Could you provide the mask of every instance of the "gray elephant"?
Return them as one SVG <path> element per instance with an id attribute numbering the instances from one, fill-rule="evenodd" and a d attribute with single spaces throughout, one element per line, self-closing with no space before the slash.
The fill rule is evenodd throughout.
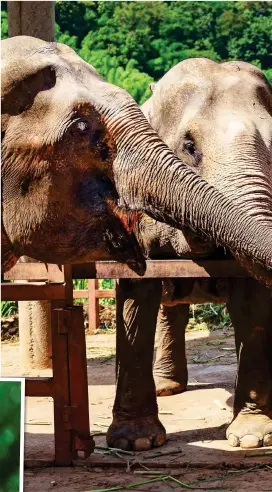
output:
<path id="1" fill-rule="evenodd" d="M 231 282 L 182 279 L 164 282 L 163 304 L 158 314 L 162 296 L 162 282 L 158 280 L 120 280 L 117 289 L 117 392 L 113 412 L 113 421 L 108 431 L 107 440 L 111 446 L 141 450 L 160 445 L 165 441 L 165 430 L 158 418 L 155 385 L 152 375 L 152 363 L 155 331 L 158 320 L 159 344 L 154 371 L 157 393 L 166 395 L 184 391 L 187 383 L 187 369 L 184 333 L 188 318 L 189 305 L 179 304 L 180 300 L 192 295 L 204 298 L 208 293 L 211 301 L 226 298 L 229 311 L 235 329 L 237 353 L 239 360 L 234 403 L 234 419 L 226 432 L 230 445 L 248 448 L 272 445 L 272 310 L 271 291 L 255 279 L 241 279 Z M 207 59 L 190 59 L 182 62 L 174 67 L 156 84 L 152 97 L 143 105 L 142 110 L 153 127 L 178 157 L 204 178 L 248 216 L 248 224 L 255 227 L 255 237 L 262 238 L 258 229 L 264 227 L 267 238 L 272 224 L 272 98 L 270 85 L 260 70 L 252 65 L 242 62 L 216 63 Z M 201 238 L 185 228 L 180 231 L 143 215 L 135 227 L 135 233 L 145 255 L 153 259 L 170 258 L 198 258 L 222 254 L 215 243 Z M 235 234 L 238 217 L 232 217 L 232 227 Z M 235 257 L 248 267 L 239 254 Z"/>
<path id="2" fill-rule="evenodd" d="M 2 41 L 2 262 L 4 270 L 11 268 L 20 256 L 25 255 L 44 262 L 63 263 L 81 262 L 109 258 L 127 263 L 141 275 L 144 271 L 146 262 L 131 230 L 136 218 L 135 210 L 143 210 L 152 216 L 178 227 L 184 226 L 200 231 L 227 247 L 258 276 L 271 283 L 271 248 L 272 227 L 267 234 L 267 227 L 260 220 L 256 227 L 238 207 L 181 161 L 162 141 L 151 127 L 133 99 L 123 90 L 105 82 L 91 65 L 85 63 L 70 47 L 25 36 L 19 36 Z M 233 229 L 233 217 L 237 218 L 237 228 Z M 131 215 L 125 211 L 127 207 L 135 211 Z"/>

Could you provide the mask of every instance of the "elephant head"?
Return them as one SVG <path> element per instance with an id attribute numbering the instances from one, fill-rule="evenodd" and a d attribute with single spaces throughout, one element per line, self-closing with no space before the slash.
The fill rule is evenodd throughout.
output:
<path id="1" fill-rule="evenodd" d="M 110 258 L 129 263 L 138 273 L 143 273 L 145 264 L 137 242 L 130 231 L 136 218 L 135 213 L 127 213 L 126 209 L 146 211 L 153 216 L 179 227 L 185 225 L 200 231 L 224 245 L 236 248 L 241 254 L 252 257 L 268 270 L 271 266 L 271 241 L 263 236 L 260 242 L 254 235 L 255 230 L 246 214 L 241 213 L 239 223 L 234 231 L 233 222 L 240 211 L 228 199 L 181 161 L 162 141 L 151 127 L 133 99 L 123 90 L 105 82 L 93 68 L 85 62 L 70 48 L 61 44 L 49 43 L 30 37 L 21 36 L 2 41 L 2 109 L 3 141 L 2 192 L 3 252 L 4 268 L 9 268 L 22 254 L 46 262 L 70 263 Z"/>
<path id="2" fill-rule="evenodd" d="M 244 224 L 244 233 L 247 227 L 252 228 L 246 240 L 254 239 L 266 243 L 267 253 L 271 251 L 272 243 L 272 89 L 261 70 L 250 64 L 242 62 L 215 63 L 209 59 L 186 59 L 174 67 L 153 87 L 152 96 L 141 108 L 154 129 L 175 154 L 187 164 L 197 175 L 202 177 L 217 190 L 236 207 L 236 212 L 233 216 L 231 211 L 227 212 L 232 221 L 232 231 L 238 242 L 231 247 L 232 254 L 257 278 L 262 279 L 268 284 L 272 284 L 257 258 L 241 251 L 241 235 L 236 233 L 241 224 L 241 215 L 248 217 Z M 213 245 L 208 242 L 199 244 L 199 238 L 187 229 L 183 229 L 184 234 L 182 248 L 187 251 L 194 253 L 203 252 L 203 246 L 208 252 Z M 203 211 L 209 214 L 204 203 L 199 202 Z M 217 201 L 212 205 L 217 211 Z M 184 245 L 184 237 L 187 241 L 187 249 Z"/>

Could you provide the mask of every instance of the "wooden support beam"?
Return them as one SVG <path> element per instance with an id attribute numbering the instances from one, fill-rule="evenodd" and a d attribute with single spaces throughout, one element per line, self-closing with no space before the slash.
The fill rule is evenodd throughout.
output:
<path id="1" fill-rule="evenodd" d="M 10 37 L 21 35 L 27 35 L 39 38 L 48 41 L 54 41 L 55 37 L 55 1 L 8 1 L 8 33 Z"/>
<path id="2" fill-rule="evenodd" d="M 55 464 L 61 466 L 67 466 L 71 465 L 73 457 L 72 442 L 72 426 L 69 413 L 70 403 L 70 383 L 69 360 L 68 335 L 66 331 L 67 326 L 65 316 L 60 314 L 65 314 L 64 303 L 51 302 L 51 319 L 52 341 L 52 359 L 54 383 L 54 427 L 55 449 Z"/>
<path id="3" fill-rule="evenodd" d="M 72 275 L 74 279 L 81 278 L 98 278 L 96 279 L 107 278 L 115 279 L 122 278 L 177 278 L 181 277 L 190 278 L 214 278 L 218 277 L 222 278 L 247 277 L 248 273 L 233 260 L 203 260 L 199 261 L 185 260 L 149 260 L 146 262 L 147 268 L 144 276 L 140 277 L 125 264 L 112 261 L 104 261 L 92 263 L 78 264 L 72 265 Z"/>
<path id="4" fill-rule="evenodd" d="M 88 301 L 89 326 L 89 333 L 93 333 L 99 326 L 99 301 L 96 297 L 95 294 L 96 290 L 98 287 L 98 280 L 88 280 L 88 290 L 89 294 Z"/>
<path id="5" fill-rule="evenodd" d="M 115 298 L 116 296 L 115 290 L 113 289 L 100 289 L 102 290 L 96 289 L 95 292 L 95 297 L 99 299 L 102 298 Z M 74 299 L 83 298 L 88 298 L 89 296 L 89 291 L 86 289 L 82 290 L 75 290 L 73 291 L 73 295 Z"/>
<path id="6" fill-rule="evenodd" d="M 70 384 L 69 390 L 70 394 L 70 414 L 73 434 L 73 459 L 77 459 L 79 451 L 84 453 L 85 458 L 89 457 L 95 446 L 94 441 L 90 434 L 89 425 L 88 390 L 87 364 L 86 347 L 83 314 L 83 306 L 74 306 L 71 310 L 71 329 L 68 333 L 68 347 L 69 369 L 70 376 L 69 380 Z"/>
<path id="7" fill-rule="evenodd" d="M 35 281 L 39 281 L 43 282 L 48 281 L 54 283 L 60 283 L 64 281 L 64 270 L 63 266 L 59 265 L 40 263 L 29 263 L 31 262 L 26 263 L 20 262 L 15 265 L 12 269 L 4 274 L 5 280 L 26 280 L 31 282 Z"/>
<path id="8" fill-rule="evenodd" d="M 65 298 L 65 284 L 47 284 L 27 283 L 19 284 L 5 283 L 1 285 L 1 290 L 2 300 L 18 301 L 41 300 L 60 300 Z"/>
<path id="9" fill-rule="evenodd" d="M 140 277 L 127 266 L 127 265 L 112 261 L 108 261 L 78 264 L 72 265 L 72 277 L 75 279 L 89 279 L 110 278 L 115 279 L 122 278 L 176 278 L 180 277 L 191 278 L 224 278 L 247 277 L 250 275 L 234 260 L 201 260 L 197 261 L 189 260 L 148 260 L 146 274 L 142 277 Z M 27 279 L 38 280 L 42 280 L 48 277 L 48 265 L 40 263 L 17 263 L 12 269 L 3 276 L 7 280 L 22 280 Z M 56 265 L 52 265 L 52 275 L 55 282 L 63 280 L 63 271 Z"/>
<path id="10" fill-rule="evenodd" d="M 53 378 L 41 378 L 43 377 L 35 378 L 29 378 L 31 377 L 25 379 L 25 395 L 29 397 L 53 397 L 54 395 L 54 389 Z"/>

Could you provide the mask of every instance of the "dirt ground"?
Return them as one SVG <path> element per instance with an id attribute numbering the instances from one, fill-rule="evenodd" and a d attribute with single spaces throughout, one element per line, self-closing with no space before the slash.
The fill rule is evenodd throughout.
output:
<path id="1" fill-rule="evenodd" d="M 258 491 L 267 492 L 271 492 L 272 488 L 271 483 L 271 470 L 267 469 L 261 470 L 254 469 L 250 472 L 239 472 L 235 473 L 228 471 L 201 470 L 197 469 L 187 470 L 166 470 L 165 476 L 170 472 L 173 478 L 183 482 L 183 486 L 172 479 L 160 480 L 147 484 L 138 486 L 130 489 L 135 491 L 170 492 L 174 489 L 179 490 L 200 490 L 205 492 L 226 490 L 224 491 L 254 492 Z M 42 491 L 91 492 L 110 487 L 115 487 L 125 485 L 134 484 L 156 478 L 154 475 L 141 475 L 134 473 L 129 473 L 110 468 L 105 471 L 101 468 L 89 469 L 85 468 L 59 469 L 49 468 L 51 469 L 25 470 L 25 490 L 33 492 Z M 121 488 L 118 490 L 125 490 L 125 488 Z"/>
<path id="2" fill-rule="evenodd" d="M 136 454 L 132 456 L 113 456 L 102 454 L 99 448 L 87 461 L 78 461 L 74 468 L 31 468 L 32 460 L 53 460 L 53 412 L 52 401 L 48 398 L 27 398 L 26 409 L 25 442 L 25 492 L 45 492 L 53 490 L 61 492 L 83 492 L 112 487 L 123 486 L 153 479 L 157 481 L 137 486 L 135 491 L 148 490 L 165 492 L 175 488 L 199 490 L 272 491 L 272 448 L 247 451 L 229 447 L 225 440 L 226 426 L 232 419 L 233 390 L 236 368 L 236 360 L 233 333 L 228 329 L 210 332 L 206 330 L 186 333 L 189 374 L 188 392 L 170 397 L 159 398 L 160 417 L 167 430 L 168 440 L 164 447 Z M 97 446 L 106 446 L 105 432 L 111 421 L 111 413 L 114 397 L 115 334 L 100 334 L 87 337 L 87 351 L 91 433 L 101 434 L 95 438 Z M 20 369 L 19 354 L 19 342 L 2 343 L 2 376 L 50 375 L 50 371 L 22 373 Z M 170 475 L 174 478 L 163 480 L 159 477 Z M 183 485 L 172 479 L 182 481 Z"/>

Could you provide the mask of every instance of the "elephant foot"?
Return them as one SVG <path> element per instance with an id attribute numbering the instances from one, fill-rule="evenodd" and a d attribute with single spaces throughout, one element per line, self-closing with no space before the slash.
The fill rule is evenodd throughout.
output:
<path id="1" fill-rule="evenodd" d="M 245 449 L 256 448 L 264 446 L 272 446 L 272 419 L 268 415 L 262 414 L 245 414 L 240 412 L 227 429 L 227 436 L 228 442 L 231 446 L 236 447 L 240 446 L 240 447 Z"/>
<path id="2" fill-rule="evenodd" d="M 162 377 L 158 377 L 154 376 L 156 389 L 156 395 L 161 397 L 164 396 L 170 396 L 181 393 L 185 391 L 187 386 L 187 380 L 182 382 L 179 382 L 173 379 L 164 378 Z"/>
<path id="3" fill-rule="evenodd" d="M 118 419 L 118 417 L 114 417 L 113 421 L 108 430 L 107 435 L 107 443 L 109 447 L 114 447 L 125 450 L 145 451 L 150 449 L 153 447 L 158 447 L 164 444 L 166 439 L 166 433 L 165 429 L 159 420 L 157 416 L 150 416 L 148 417 L 143 417 L 131 420 Z"/>

